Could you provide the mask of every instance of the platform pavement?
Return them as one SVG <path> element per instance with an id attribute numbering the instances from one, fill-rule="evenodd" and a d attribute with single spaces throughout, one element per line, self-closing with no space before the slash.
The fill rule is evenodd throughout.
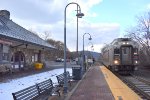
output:
<path id="1" fill-rule="evenodd" d="M 110 71 L 105 67 L 103 66 L 91 66 L 88 71 L 85 73 L 83 77 L 74 88 L 71 92 L 68 93 L 65 99 L 66 100 L 142 100 L 138 95 L 125 84 Z"/>
<path id="2" fill-rule="evenodd" d="M 115 75 L 105 67 L 103 66 L 100 67 L 102 72 L 103 72 L 105 79 L 108 84 L 110 89 L 111 89 L 113 95 L 116 100 L 142 100 L 137 94 L 124 83 L 117 77 L 115 76 L 117 75 Z"/>
<path id="3" fill-rule="evenodd" d="M 82 80 L 80 80 L 77 86 L 69 93 L 68 94 L 66 98 L 64 99 L 67 100 L 114 100 L 114 98 L 104 77 L 101 70 L 100 71 L 100 67 L 96 66 L 93 66 L 89 68 L 89 69 L 83 77 Z"/>

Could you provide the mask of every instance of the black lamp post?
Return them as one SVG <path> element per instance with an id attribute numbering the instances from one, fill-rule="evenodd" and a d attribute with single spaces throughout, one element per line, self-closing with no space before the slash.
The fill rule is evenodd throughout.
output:
<path id="1" fill-rule="evenodd" d="M 83 18 L 81 17 L 85 15 L 83 13 L 81 16 L 81 13 L 79 17 L 78 11 L 81 11 L 79 10 L 78 9 L 78 4 L 77 7 L 77 16 L 76 14 L 77 18 L 77 39 L 76 43 L 77 41 L 76 47 L 77 59 L 78 57 L 77 65 L 79 60 L 78 49 L 78 18 Z"/>
<path id="2" fill-rule="evenodd" d="M 84 33 L 83 38 L 83 56 L 82 54 L 83 58 L 82 64 L 83 68 L 83 72 L 85 72 L 86 71 L 85 60 L 84 47 L 84 36 L 87 34 L 90 36 L 89 40 L 92 40 L 91 35 L 89 33 Z"/>
<path id="3" fill-rule="evenodd" d="M 94 46 L 92 42 L 87 43 L 90 44 L 91 44 L 91 50 L 93 51 L 94 50 Z M 89 58 L 92 58 L 92 55 L 90 51 L 90 55 L 91 57 Z"/>
<path id="4" fill-rule="evenodd" d="M 81 18 L 85 15 L 82 13 L 78 13 L 78 11 L 81 11 L 79 10 L 78 9 L 79 6 L 77 5 L 77 16 L 76 14 L 77 18 L 77 39 L 76 43 L 77 41 L 76 47 L 76 51 L 77 55 L 76 53 L 78 59 L 77 64 L 78 64 L 79 59 L 78 55 L 79 57 L 78 52 L 78 18 Z"/>
<path id="5" fill-rule="evenodd" d="M 67 93 L 67 80 L 66 67 L 66 11 L 67 7 L 71 4 L 76 4 L 79 8 L 79 12 L 80 10 L 79 14 L 78 12 L 76 16 L 79 17 L 85 16 L 83 15 L 85 14 L 81 13 L 81 9 L 79 5 L 77 3 L 73 2 L 68 4 L 67 4 L 65 8 L 64 15 L 64 78 L 65 76 L 64 81 L 64 93 Z"/>

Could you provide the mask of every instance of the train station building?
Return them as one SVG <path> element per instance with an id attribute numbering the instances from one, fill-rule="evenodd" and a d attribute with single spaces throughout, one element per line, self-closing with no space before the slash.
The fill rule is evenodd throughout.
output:
<path id="1" fill-rule="evenodd" d="M 30 67 L 36 62 L 44 63 L 47 59 L 49 55 L 50 57 L 49 53 L 55 49 L 52 45 L 49 44 L 45 41 L 35 34 L 27 30 L 14 22 L 10 19 L 10 12 L 6 10 L 0 10 L 0 70 L 1 72 L 9 70 L 18 70 Z"/>

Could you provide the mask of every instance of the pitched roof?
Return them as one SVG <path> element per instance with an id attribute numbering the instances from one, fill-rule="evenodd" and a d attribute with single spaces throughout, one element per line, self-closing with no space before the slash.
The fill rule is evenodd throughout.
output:
<path id="1" fill-rule="evenodd" d="M 53 46 L 49 44 L 38 36 L 22 27 L 14 22 L 8 18 L 4 17 L 6 16 L 0 15 L 0 36 L 6 37 L 17 40 L 17 41 L 21 41 L 25 43 L 30 43 L 32 44 L 41 46 L 51 48 L 56 48 L 54 47 Z"/>

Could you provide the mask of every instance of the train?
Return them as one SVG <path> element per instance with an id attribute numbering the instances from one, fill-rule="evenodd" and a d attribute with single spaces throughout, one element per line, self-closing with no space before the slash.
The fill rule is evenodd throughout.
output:
<path id="1" fill-rule="evenodd" d="M 139 61 L 139 52 L 140 46 L 137 42 L 130 38 L 118 38 L 114 39 L 111 43 L 104 46 L 101 51 L 102 59 L 102 63 L 109 69 L 114 72 L 120 73 L 123 74 L 128 74 L 132 73 L 136 70 L 138 69 Z"/>

